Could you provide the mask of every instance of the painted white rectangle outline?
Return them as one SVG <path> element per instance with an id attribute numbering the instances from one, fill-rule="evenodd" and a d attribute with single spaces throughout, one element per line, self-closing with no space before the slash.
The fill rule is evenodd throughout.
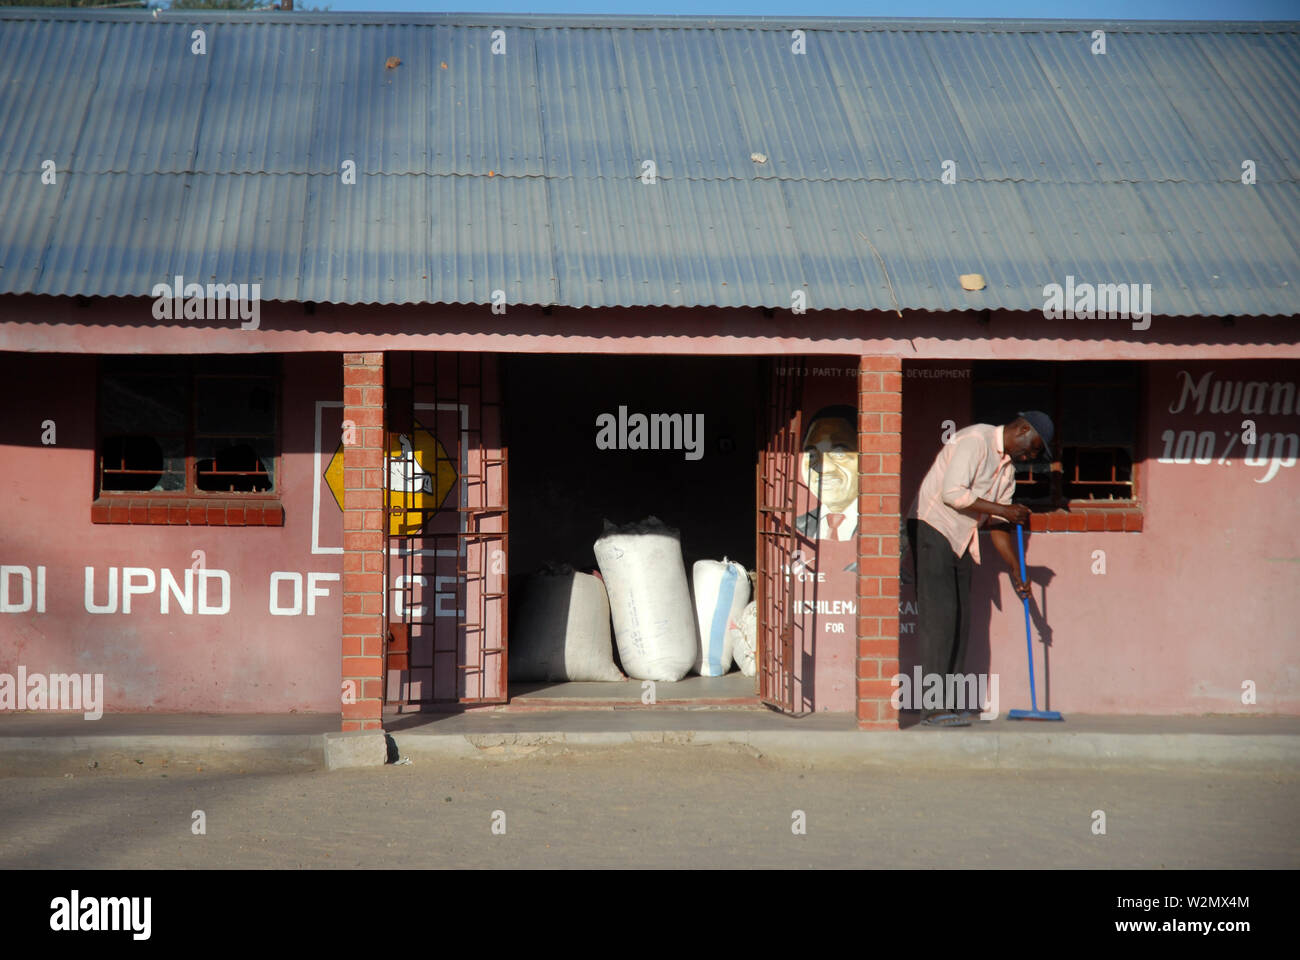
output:
<path id="1" fill-rule="evenodd" d="M 316 555 L 328 554 L 341 555 L 344 551 L 342 546 L 334 547 L 320 546 L 319 541 L 319 530 L 322 476 L 322 413 L 324 408 L 340 408 L 345 405 L 342 401 L 317 400 L 315 404 L 314 423 L 315 440 L 313 462 L 313 502 L 311 532 L 311 554 Z M 461 423 L 460 436 L 460 474 L 462 478 L 468 474 L 468 405 L 449 403 L 415 403 L 414 408 L 418 410 L 459 410 Z M 455 557 L 466 548 L 465 538 L 458 538 L 458 548 L 454 550 L 403 550 L 401 544 L 390 544 L 390 555 Z M 467 491 L 463 480 L 458 480 L 460 489 L 459 506 L 466 506 Z M 460 532 L 465 532 L 467 519 L 464 512 L 458 512 Z"/>

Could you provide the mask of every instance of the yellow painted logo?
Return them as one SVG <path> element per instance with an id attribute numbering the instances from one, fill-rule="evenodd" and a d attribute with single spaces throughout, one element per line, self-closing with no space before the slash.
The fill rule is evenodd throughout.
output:
<path id="1" fill-rule="evenodd" d="M 459 478 L 452 460 L 438 440 L 417 422 L 411 434 L 390 432 L 387 459 L 387 474 L 390 509 L 390 535 L 400 536 L 418 534 L 430 514 L 423 512 L 440 508 Z M 344 475 L 344 445 L 340 443 L 324 473 L 325 480 L 337 504 L 343 509 Z"/>

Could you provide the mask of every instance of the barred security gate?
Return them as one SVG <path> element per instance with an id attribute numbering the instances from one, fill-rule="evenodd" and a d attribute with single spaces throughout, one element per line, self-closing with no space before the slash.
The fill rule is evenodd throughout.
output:
<path id="1" fill-rule="evenodd" d="M 398 352 L 386 356 L 387 511 L 386 546 L 386 603 L 385 702 L 406 705 L 502 703 L 507 699 L 507 465 L 499 366 L 496 355 L 452 353 Z"/>
<path id="2" fill-rule="evenodd" d="M 768 359 L 764 362 L 761 382 L 768 393 L 759 404 L 759 453 L 757 469 L 757 541 L 756 545 L 759 697 L 768 705 L 787 712 L 795 712 L 796 628 L 796 591 L 801 560 L 795 548 L 796 492 L 802 437 L 801 413 L 804 357 Z"/>

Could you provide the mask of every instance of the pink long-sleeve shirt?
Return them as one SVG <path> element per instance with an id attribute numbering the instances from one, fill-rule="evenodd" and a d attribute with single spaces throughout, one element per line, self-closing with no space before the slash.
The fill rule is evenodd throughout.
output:
<path id="1" fill-rule="evenodd" d="M 959 558 L 969 545 L 973 560 L 980 562 L 978 531 L 990 517 L 968 509 L 978 498 L 1011 505 L 1016 483 L 1014 463 L 1004 449 L 1002 427 L 988 424 L 975 424 L 958 431 L 941 449 L 924 479 L 908 515 L 923 521 L 944 535 Z"/>

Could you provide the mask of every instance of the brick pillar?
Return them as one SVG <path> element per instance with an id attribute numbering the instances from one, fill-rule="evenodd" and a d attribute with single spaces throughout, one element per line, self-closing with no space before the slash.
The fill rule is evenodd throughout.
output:
<path id="1" fill-rule="evenodd" d="M 899 669 L 899 536 L 902 407 L 901 358 L 864 355 L 859 364 L 859 468 L 860 486 L 858 535 L 857 714 L 860 729 L 898 729 L 898 715 L 890 702 L 895 686 L 889 681 Z"/>
<path id="2" fill-rule="evenodd" d="M 382 675 L 384 580 L 384 513 L 386 444 L 384 434 L 384 355 L 380 353 L 344 353 L 344 552 L 343 557 L 342 678 L 344 685 L 342 730 L 382 730 Z M 346 702 L 350 690 L 356 701 Z"/>

